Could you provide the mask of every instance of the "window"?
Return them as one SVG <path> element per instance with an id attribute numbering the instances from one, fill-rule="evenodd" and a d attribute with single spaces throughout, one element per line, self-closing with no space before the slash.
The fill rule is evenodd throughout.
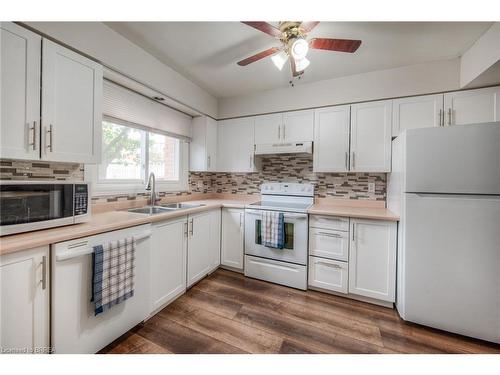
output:
<path id="1" fill-rule="evenodd" d="M 135 193 L 144 191 L 145 182 L 152 171 L 156 177 L 157 191 L 178 191 L 187 189 L 187 145 L 182 140 L 144 128 L 135 126 L 116 120 L 105 119 L 102 123 L 102 153 L 101 164 L 95 167 L 87 166 L 88 177 L 95 182 L 93 190 L 94 195 Z"/>

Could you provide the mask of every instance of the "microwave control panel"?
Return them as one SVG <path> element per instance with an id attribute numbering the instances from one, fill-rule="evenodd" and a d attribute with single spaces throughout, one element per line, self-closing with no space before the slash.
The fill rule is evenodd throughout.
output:
<path id="1" fill-rule="evenodd" d="M 82 215 L 87 214 L 88 210 L 88 185 L 84 184 L 75 184 L 74 193 L 74 214 L 77 215 Z"/>

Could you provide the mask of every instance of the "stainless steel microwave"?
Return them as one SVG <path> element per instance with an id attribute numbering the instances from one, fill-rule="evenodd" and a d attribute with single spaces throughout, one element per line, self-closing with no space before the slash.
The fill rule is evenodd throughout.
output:
<path id="1" fill-rule="evenodd" d="M 90 195 L 88 183 L 42 182 L 1 181 L 0 186 L 0 236 L 79 223 L 90 221 Z"/>

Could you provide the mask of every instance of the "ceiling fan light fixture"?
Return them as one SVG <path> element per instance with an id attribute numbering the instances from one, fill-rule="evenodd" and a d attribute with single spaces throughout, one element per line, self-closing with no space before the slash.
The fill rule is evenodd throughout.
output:
<path id="1" fill-rule="evenodd" d="M 301 59 L 295 59 L 295 66 L 297 71 L 299 72 L 303 71 L 310 65 L 310 61 L 306 58 L 305 57 Z"/>
<path id="2" fill-rule="evenodd" d="M 290 48 L 290 52 L 292 56 L 295 60 L 301 60 L 305 58 L 307 54 L 309 49 L 309 45 L 307 41 L 305 39 L 301 38 L 296 38 L 292 43 Z"/>
<path id="3" fill-rule="evenodd" d="M 281 51 L 280 53 L 276 54 L 273 56 L 271 58 L 274 64 L 280 71 L 282 70 L 284 65 L 288 59 L 288 55 L 284 52 L 286 51 Z"/>

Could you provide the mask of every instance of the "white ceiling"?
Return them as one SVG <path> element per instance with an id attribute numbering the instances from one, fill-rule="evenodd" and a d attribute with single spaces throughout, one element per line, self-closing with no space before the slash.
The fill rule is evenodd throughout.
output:
<path id="1" fill-rule="evenodd" d="M 236 62 L 253 54 L 279 44 L 274 38 L 238 22 L 114 22 L 107 25 L 157 58 L 194 82 L 218 98 L 234 96 L 267 89 L 286 87 L 289 83 L 291 76 L 289 68 L 284 68 L 281 72 L 276 69 L 269 57 L 244 67 L 237 66 Z M 352 54 L 317 50 L 311 50 L 308 55 L 311 63 L 299 82 L 309 82 L 438 60 L 458 57 L 470 47 L 492 24 L 485 22 L 419 22 L 322 22 L 308 35 L 311 37 L 362 39 L 362 44 L 356 53 Z"/>

